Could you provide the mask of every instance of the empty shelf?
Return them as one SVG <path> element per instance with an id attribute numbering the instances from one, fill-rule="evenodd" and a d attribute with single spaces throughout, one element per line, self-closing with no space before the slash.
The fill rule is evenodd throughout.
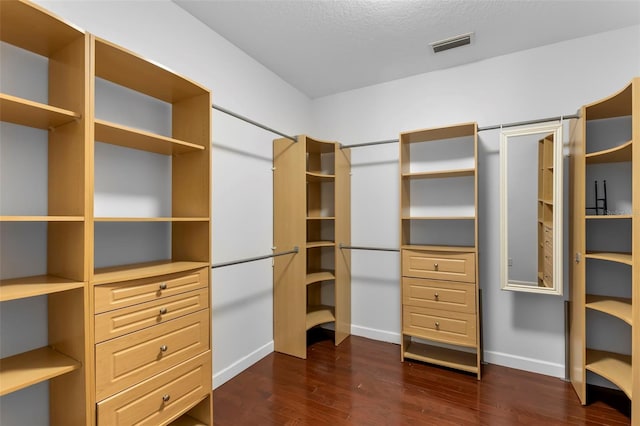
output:
<path id="1" fill-rule="evenodd" d="M 96 222 L 205 222 L 210 219 L 206 217 L 97 217 L 93 220 Z"/>
<path id="2" fill-rule="evenodd" d="M 306 325 L 306 329 L 308 330 L 313 327 L 321 324 L 335 321 L 334 307 L 326 305 L 313 305 L 307 307 Z"/>
<path id="3" fill-rule="evenodd" d="M 331 280 L 335 280 L 335 276 L 333 272 L 327 271 L 324 271 L 320 272 L 316 272 L 307 274 L 305 284 L 308 285 L 318 282 Z"/>
<path id="4" fill-rule="evenodd" d="M 624 321 L 630 325 L 632 325 L 632 305 L 631 300 L 632 299 L 587 294 L 586 297 L 586 307 L 590 309 L 597 310 L 608 314 L 618 318 Z"/>
<path id="5" fill-rule="evenodd" d="M 591 349 L 587 349 L 586 369 L 603 377 L 615 384 L 631 399 L 632 397 L 632 382 L 633 378 L 632 373 L 631 356 Z"/>
<path id="6" fill-rule="evenodd" d="M 0 216 L 0 222 L 81 222 L 85 220 L 82 216 L 48 216 Z"/>
<path id="7" fill-rule="evenodd" d="M 57 127 L 71 122 L 80 118 L 80 114 L 71 111 L 41 103 L 28 100 L 5 94 L 0 94 L 0 120 L 4 122 L 9 122 L 17 124 L 42 129 L 48 129 Z"/>
<path id="8" fill-rule="evenodd" d="M 622 263 L 630 265 L 632 264 L 632 255 L 629 253 L 607 252 L 591 252 L 586 254 L 586 258 L 603 260 L 615 262 Z"/>
<path id="9" fill-rule="evenodd" d="M 457 177 L 474 176 L 475 172 L 475 168 L 468 168 L 466 169 L 443 170 L 437 171 L 416 172 L 404 173 L 402 174 L 402 178 L 409 179 L 419 179 L 442 178 L 450 178 Z"/>
<path id="10" fill-rule="evenodd" d="M 93 284 L 101 284 L 119 282 L 145 278 L 192 270 L 211 266 L 206 262 L 201 262 L 179 261 L 176 262 L 166 261 L 154 262 L 120 266 L 97 269 L 94 274 Z"/>
<path id="11" fill-rule="evenodd" d="M 335 179 L 335 175 L 331 174 L 325 174 L 314 172 L 307 172 L 306 174 L 307 178 L 307 182 L 333 182 Z"/>
<path id="12" fill-rule="evenodd" d="M 7 394 L 75 370 L 81 367 L 81 363 L 48 347 L 44 347 L 2 359 L 0 363 L 0 396 Z"/>
<path id="13" fill-rule="evenodd" d="M 630 162 L 632 155 L 632 141 L 629 141 L 624 144 L 613 148 L 596 152 L 586 154 L 585 159 L 587 164 L 615 163 L 616 162 Z"/>
<path id="14" fill-rule="evenodd" d="M 307 248 L 326 247 L 333 247 L 335 246 L 335 242 L 331 241 L 308 241 L 306 245 Z"/>
<path id="15" fill-rule="evenodd" d="M 79 282 L 55 276 L 47 275 L 41 275 L 39 276 L 31 276 L 29 277 L 0 280 L 0 301 L 7 301 L 49 294 L 76 289 L 84 287 L 84 282 Z"/>
<path id="16" fill-rule="evenodd" d="M 186 414 L 185 414 L 180 417 L 167 425 L 170 426 L 209 426 L 209 425 L 198 420 Z"/>
<path id="17" fill-rule="evenodd" d="M 430 363 L 474 373 L 478 372 L 477 354 L 475 353 L 455 350 L 412 341 L 405 350 L 404 357 L 424 362 Z"/>

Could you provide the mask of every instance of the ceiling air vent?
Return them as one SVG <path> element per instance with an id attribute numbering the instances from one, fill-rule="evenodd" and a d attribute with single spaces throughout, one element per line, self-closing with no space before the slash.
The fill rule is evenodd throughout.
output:
<path id="1" fill-rule="evenodd" d="M 430 43 L 430 45 L 433 49 L 434 53 L 436 53 L 451 49 L 470 44 L 471 42 L 471 37 L 473 33 L 468 33 Z"/>

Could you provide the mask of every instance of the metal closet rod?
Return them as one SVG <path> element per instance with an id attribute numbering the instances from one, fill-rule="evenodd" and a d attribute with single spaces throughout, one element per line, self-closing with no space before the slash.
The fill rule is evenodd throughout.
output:
<path id="1" fill-rule="evenodd" d="M 505 124 L 488 126 L 482 127 L 478 127 L 477 132 L 483 131 L 524 125 L 542 123 L 550 121 L 556 121 L 565 119 L 569 119 L 580 118 L 580 114 L 573 114 L 571 115 L 566 115 L 539 119 L 516 122 L 509 123 Z M 346 145 L 341 145 L 341 148 L 351 148 L 385 144 L 394 143 L 398 143 L 400 139 L 390 139 L 388 140 L 376 141 L 356 144 Z"/>
<path id="2" fill-rule="evenodd" d="M 297 142 L 297 138 L 295 136 L 291 136 L 278 131 L 274 129 L 259 123 L 246 117 L 214 104 L 212 104 L 212 108 L 239 119 L 255 126 L 259 127 L 263 129 L 279 135 L 295 142 Z"/>
<path id="3" fill-rule="evenodd" d="M 341 243 L 340 242 L 339 249 L 362 250 L 381 251 L 385 251 L 398 252 L 400 251 L 399 249 L 391 248 L 368 247 L 364 246 L 348 246 Z"/>
<path id="4" fill-rule="evenodd" d="M 280 256 L 297 253 L 300 251 L 297 245 L 293 249 L 286 251 L 267 255 L 248 258 L 232 261 L 220 263 L 212 265 L 212 269 L 234 265 L 239 264 L 251 262 L 264 259 L 277 257 Z"/>

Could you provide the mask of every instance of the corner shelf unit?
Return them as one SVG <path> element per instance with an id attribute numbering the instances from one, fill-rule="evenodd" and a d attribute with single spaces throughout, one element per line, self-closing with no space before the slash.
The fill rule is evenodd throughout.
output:
<path id="1" fill-rule="evenodd" d="M 39 7 L 23 1 L 1 1 L 0 6 L 0 40 L 25 56 L 42 62 L 45 81 L 31 81 L 32 87 L 25 88 L 17 84 L 7 84 L 8 93 L 0 93 L 0 118 L 3 126 L 14 126 L 11 135 L 19 134 L 28 139 L 16 141 L 3 138 L 2 144 L 33 143 L 46 161 L 45 181 L 35 183 L 45 194 L 36 191 L 20 192 L 13 187 L 18 183 L 25 183 L 23 175 L 11 176 L 1 182 L 0 192 L 19 195 L 3 198 L 0 214 L 3 258 L 23 244 L 32 244 L 30 257 L 41 253 L 44 257 L 23 268 L 12 265 L 25 262 L 23 258 L 5 263 L 0 280 L 0 300 L 2 304 L 35 297 L 46 297 L 48 342 L 46 346 L 17 353 L 11 349 L 12 343 L 3 340 L 4 352 L 14 352 L 0 361 L 0 395 L 5 395 L 48 380 L 49 390 L 49 420 L 51 424 L 82 425 L 90 423 L 91 412 L 86 389 L 89 378 L 86 349 L 89 317 L 87 215 L 89 200 L 85 140 L 90 124 L 88 94 L 84 84 L 88 69 L 89 38 L 85 33 Z M 33 180 L 42 166 L 30 159 L 20 167 L 29 171 L 29 179 Z M 0 60 L 12 62 L 8 73 L 20 73 L 26 65 L 8 55 Z M 48 142 L 31 139 L 34 131 L 29 129 L 39 129 Z M 43 203 L 22 202 L 31 197 L 46 198 Z M 32 234 L 42 229 L 41 238 L 32 239 Z M 36 204 L 41 205 L 43 210 L 36 211 Z M 14 75 L 2 76 L 10 81 Z M 42 271 L 36 264 L 44 264 Z"/>
<path id="2" fill-rule="evenodd" d="M 571 272 L 571 311 L 570 352 L 571 381 L 583 405 L 587 403 L 587 386 L 599 377 L 605 379 L 623 391 L 631 401 L 632 413 L 631 423 L 636 424 L 640 415 L 640 341 L 638 330 L 640 322 L 640 268 L 637 257 L 640 252 L 640 235 L 637 231 L 640 227 L 640 150 L 632 148 L 639 143 L 640 131 L 640 78 L 634 78 L 625 88 L 609 97 L 582 107 L 579 119 L 572 130 L 571 150 L 572 192 L 571 200 L 572 206 L 571 252 L 575 258 Z M 597 201 L 592 194 L 593 180 L 613 182 L 606 208 L 595 209 Z M 601 321 L 606 321 L 608 332 L 603 336 L 601 331 Z"/>
<path id="3" fill-rule="evenodd" d="M 350 150 L 341 149 L 339 143 L 322 141 L 299 135 L 297 142 L 283 138 L 274 141 L 274 244 L 275 250 L 286 250 L 296 246 L 306 248 L 293 256 L 282 256 L 274 259 L 274 338 L 276 351 L 306 359 L 307 349 L 306 331 L 316 326 L 331 324 L 335 331 L 334 341 L 337 346 L 350 334 L 351 321 L 350 302 L 350 251 L 339 249 L 339 243 L 350 245 Z"/>
<path id="4" fill-rule="evenodd" d="M 452 126 L 400 133 L 400 211 L 402 306 L 402 330 L 401 357 L 403 361 L 410 359 L 461 370 L 481 376 L 480 322 L 477 260 L 478 250 L 477 223 L 477 123 L 466 123 Z"/>

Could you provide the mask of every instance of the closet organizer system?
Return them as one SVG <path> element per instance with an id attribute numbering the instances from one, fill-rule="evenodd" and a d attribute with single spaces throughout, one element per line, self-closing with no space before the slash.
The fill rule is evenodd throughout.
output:
<path id="1" fill-rule="evenodd" d="M 587 381 L 596 380 L 590 375 L 597 375 L 613 383 L 626 394 L 631 401 L 633 425 L 640 423 L 640 234 L 640 122 L 640 78 L 634 78 L 625 88 L 609 97 L 582 107 L 579 119 L 572 132 L 570 165 L 572 178 L 571 205 L 572 209 L 571 250 L 572 255 L 570 343 L 570 379 L 582 403 L 588 403 Z"/>
<path id="2" fill-rule="evenodd" d="M 0 116 L 4 130 L 2 144 L 31 144 L 37 152 L 32 158 L 45 158 L 41 182 L 33 182 L 41 165 L 37 162 L 24 166 L 30 171 L 29 190 L 20 192 L 18 179 L 3 179 L 1 191 L 20 194 L 1 206 L 3 276 L 0 282 L 0 299 L 4 307 L 22 299 L 46 297 L 48 339 L 41 348 L 2 348 L 5 355 L 0 364 L 0 396 L 16 392 L 35 384 L 49 381 L 49 423 L 56 425 L 127 425 L 131 424 L 212 425 L 212 377 L 210 291 L 210 189 L 211 93 L 207 89 L 107 41 L 81 31 L 35 5 L 22 1 L 1 1 L 0 6 L 0 40 L 18 54 L 4 56 L 1 61 L 18 59 L 9 68 L 26 76 L 39 75 L 19 60 L 27 57 L 41 64 L 46 81 L 32 81 L 29 88 L 19 87 L 0 94 Z M 171 187 L 162 189 L 169 200 L 166 215 L 137 217 L 138 211 L 124 202 L 117 215 L 96 216 L 94 201 L 99 195 L 94 186 L 101 177 L 95 172 L 105 158 L 95 153 L 106 148 L 136 170 L 132 160 L 155 153 L 164 156 Z M 115 91 L 161 104 L 171 117 L 171 135 L 151 132 L 93 115 L 105 101 L 96 89 L 99 80 Z M 122 250 L 120 236 L 139 226 L 160 226 L 168 237 L 161 250 L 165 259 L 133 264 L 105 258 L 105 249 L 111 253 Z M 121 111 L 128 107 L 124 101 L 109 99 Z M 22 201 L 37 194 L 39 200 Z M 44 89 L 34 95 L 32 87 Z M 15 252 L 20 258 L 5 258 Z M 31 244 L 27 253 L 20 247 Z"/>
<path id="3" fill-rule="evenodd" d="M 572 247 L 576 254 L 571 287 L 571 379 L 582 402 L 586 403 L 587 371 L 612 381 L 628 395 L 637 414 L 640 388 L 638 323 L 640 310 L 634 308 L 640 297 L 640 270 L 633 252 L 640 250 L 640 238 L 631 231 L 639 226 L 638 159 L 640 152 L 631 148 L 640 131 L 638 79 L 612 97 L 583 107 L 580 115 L 557 117 L 479 128 L 473 123 L 405 132 L 397 139 L 349 145 L 286 135 L 212 104 L 210 91 L 111 43 L 80 31 L 27 1 L 0 1 L 0 41 L 47 62 L 44 101 L 19 93 L 0 93 L 0 118 L 5 126 L 35 129 L 48 140 L 41 148 L 47 161 L 44 210 L 0 205 L 0 227 L 10 238 L 7 247 L 20 246 L 23 230 L 40 234 L 45 261 L 0 277 L 1 303 L 46 296 L 48 340 L 44 347 L 5 354 L 0 366 L 0 396 L 48 381 L 51 424 L 132 424 L 145 417 L 155 424 L 212 425 L 210 309 L 210 268 L 293 254 L 274 262 L 274 334 L 276 350 L 305 358 L 307 329 L 333 322 L 336 345 L 350 333 L 350 250 L 377 250 L 401 252 L 402 313 L 402 357 L 470 371 L 480 378 L 481 340 L 477 223 L 477 135 L 479 131 L 580 117 L 572 133 L 573 212 Z M 274 142 L 274 240 L 276 248 L 290 250 L 211 266 L 210 257 L 211 107 L 285 137 Z M 350 246 L 350 148 L 389 143 L 400 144 L 400 249 Z M 171 214 L 148 217 L 98 216 L 94 213 L 96 142 L 168 156 L 171 164 Z M 97 268 L 96 242 L 105 235 L 100 225 L 119 226 L 142 223 L 167 224 L 170 240 L 165 260 L 133 265 L 115 264 Z M 172 113 L 171 136 L 150 132 L 94 117 L 97 78 L 165 103 Z M 631 348 L 609 347 L 596 315 L 626 323 Z M 593 179 L 626 188 L 605 201 L 589 192 Z M 431 200 L 444 184 L 462 209 L 453 211 Z M 15 184 L 3 178 L 3 191 Z M 615 275 L 615 286 L 606 284 Z"/>

